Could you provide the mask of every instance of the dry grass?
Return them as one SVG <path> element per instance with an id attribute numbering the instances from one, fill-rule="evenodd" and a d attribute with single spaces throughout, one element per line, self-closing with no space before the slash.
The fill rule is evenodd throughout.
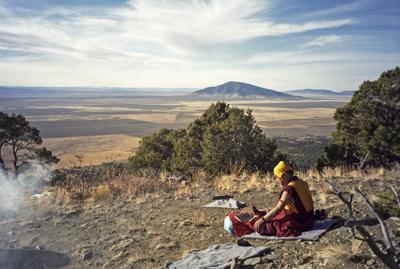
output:
<path id="1" fill-rule="evenodd" d="M 265 190 L 269 192 L 276 190 L 277 186 L 278 186 L 276 180 L 271 177 L 270 175 L 266 175 L 258 172 L 252 173 L 244 172 L 240 174 L 235 174 L 221 175 L 215 178 L 215 186 L 219 193 L 223 194 L 228 192 L 231 193 L 237 192 L 242 193 L 254 190 Z"/>
<path id="2" fill-rule="evenodd" d="M 209 222 L 209 218 L 207 213 L 202 209 L 198 209 L 194 211 L 192 215 L 192 221 L 193 225 L 197 227 L 200 226 L 204 226 L 208 224 Z"/>
<path id="3" fill-rule="evenodd" d="M 177 189 L 177 182 L 164 182 L 157 178 L 152 178 L 135 176 L 127 174 L 123 174 L 112 179 L 108 184 L 112 193 L 119 196 L 130 197 L 136 197 L 143 196 L 150 193 L 169 193 Z"/>
<path id="4" fill-rule="evenodd" d="M 108 196 L 110 195 L 111 191 L 109 187 L 109 186 L 104 184 L 97 187 L 92 190 L 89 195 L 91 200 L 92 199 L 95 200 L 95 201 L 104 199 Z"/>
<path id="5" fill-rule="evenodd" d="M 333 268 L 335 265 L 339 265 L 340 262 L 345 259 L 347 260 L 351 258 L 351 255 L 346 248 L 347 247 L 337 245 L 335 244 L 331 244 L 321 249 L 323 250 L 316 252 L 316 257 L 321 260 L 322 260 L 320 264 L 324 266 L 328 266 L 329 264 L 329 268 Z"/>
<path id="6" fill-rule="evenodd" d="M 56 196 L 67 201 L 74 200 L 99 200 L 104 199 L 111 195 L 129 198 L 135 198 L 144 196 L 150 194 L 156 194 L 173 193 L 179 190 L 180 186 L 185 187 L 175 180 L 163 180 L 159 177 L 143 176 L 138 176 L 130 174 L 122 165 L 114 164 L 95 167 L 77 168 L 64 170 L 64 177 L 56 183 L 55 190 Z M 189 193 L 192 190 L 188 186 L 180 191 Z"/>

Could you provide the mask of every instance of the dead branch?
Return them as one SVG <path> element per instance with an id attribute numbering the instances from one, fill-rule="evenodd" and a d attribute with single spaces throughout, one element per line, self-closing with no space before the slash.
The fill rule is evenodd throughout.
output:
<path id="1" fill-rule="evenodd" d="M 361 170 L 364 168 L 365 164 L 367 161 L 368 160 L 370 151 L 368 151 L 364 157 L 356 155 L 357 154 L 353 153 L 353 156 L 357 158 L 359 161 L 358 165 L 358 169 Z"/>
<path id="2" fill-rule="evenodd" d="M 392 184 L 390 184 L 390 186 L 392 190 L 395 195 L 399 209 L 400 209 L 400 199 L 398 194 L 396 190 Z"/>
<path id="3" fill-rule="evenodd" d="M 384 236 L 385 244 L 386 242 L 386 248 L 388 253 L 393 253 L 394 249 L 393 250 L 393 245 L 389 235 L 387 227 L 385 223 L 380 215 L 374 208 L 372 204 L 369 200 L 366 194 L 362 191 L 361 187 L 360 187 L 354 191 L 357 193 L 358 193 L 366 205 L 374 215 L 377 220 L 378 220 L 381 227 L 382 232 Z"/>
<path id="4" fill-rule="evenodd" d="M 340 191 L 332 184 L 328 182 L 327 182 L 330 186 L 333 193 L 336 194 L 339 199 L 345 204 L 347 208 L 348 216 L 347 220 L 345 222 L 345 226 L 349 228 L 349 232 L 353 235 L 351 236 L 355 236 L 354 225 L 353 209 L 352 208 L 353 194 L 349 193 L 345 193 Z M 345 197 L 348 196 L 348 198 Z"/>
<path id="5" fill-rule="evenodd" d="M 348 218 L 345 222 L 345 224 L 354 238 L 357 238 L 353 229 L 357 230 L 372 252 L 388 267 L 392 269 L 396 269 L 399 268 L 398 259 L 390 239 L 388 231 L 384 222 L 381 217 L 376 211 L 373 207 L 371 203 L 366 195 L 361 189 L 357 189 L 355 193 L 359 194 L 369 209 L 373 212 L 375 216 L 378 220 L 381 226 L 382 232 L 383 232 L 386 244 L 386 252 L 382 251 L 373 238 L 369 232 L 362 226 L 361 222 L 357 222 L 355 218 L 354 219 L 352 204 L 353 198 L 353 194 L 347 194 L 348 198 L 345 197 L 346 193 L 339 191 L 334 185 L 329 182 L 327 182 L 330 186 L 334 194 L 346 205 L 348 212 Z"/>

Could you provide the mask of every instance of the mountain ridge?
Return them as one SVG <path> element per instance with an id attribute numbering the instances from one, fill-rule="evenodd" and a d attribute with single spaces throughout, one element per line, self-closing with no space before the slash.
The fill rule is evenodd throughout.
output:
<path id="1" fill-rule="evenodd" d="M 233 81 L 229 81 L 225 83 L 217 86 L 208 87 L 194 92 L 192 93 L 195 95 L 209 96 L 228 97 L 232 98 L 237 97 L 267 97 L 287 99 L 298 98 L 298 97 L 293 95 L 273 90 L 261 87 L 252 84 L 241 82 Z"/>
<path id="2" fill-rule="evenodd" d="M 289 90 L 284 92 L 286 93 L 302 96 L 352 96 L 354 93 L 354 91 L 344 91 L 338 92 L 328 89 L 297 89 L 295 90 Z"/>

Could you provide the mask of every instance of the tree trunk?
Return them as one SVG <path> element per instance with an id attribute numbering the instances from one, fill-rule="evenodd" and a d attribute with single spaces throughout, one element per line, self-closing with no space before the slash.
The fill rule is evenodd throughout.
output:
<path id="1" fill-rule="evenodd" d="M 4 170 L 5 170 L 5 166 L 4 161 L 2 157 L 2 150 L 4 143 L 0 143 L 0 172 Z"/>
<path id="2" fill-rule="evenodd" d="M 18 168 L 17 164 L 18 160 L 17 152 L 15 146 L 15 145 L 14 143 L 12 147 L 13 159 L 13 163 L 12 161 L 14 171 L 15 177 L 16 178 L 18 174 Z"/>

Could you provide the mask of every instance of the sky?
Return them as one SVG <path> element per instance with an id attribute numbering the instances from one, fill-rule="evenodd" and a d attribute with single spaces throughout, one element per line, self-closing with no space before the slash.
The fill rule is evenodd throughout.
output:
<path id="1" fill-rule="evenodd" d="M 0 85 L 15 86 L 59 86 L 200 88 L 217 85 L 230 81 L 241 81 L 276 90 L 309 88 L 343 90 L 356 90 L 364 80 L 376 80 L 382 72 L 400 65 L 400 0 L 364 0 L 342 1 L 300 0 L 72 0 L 0 0 Z"/>

